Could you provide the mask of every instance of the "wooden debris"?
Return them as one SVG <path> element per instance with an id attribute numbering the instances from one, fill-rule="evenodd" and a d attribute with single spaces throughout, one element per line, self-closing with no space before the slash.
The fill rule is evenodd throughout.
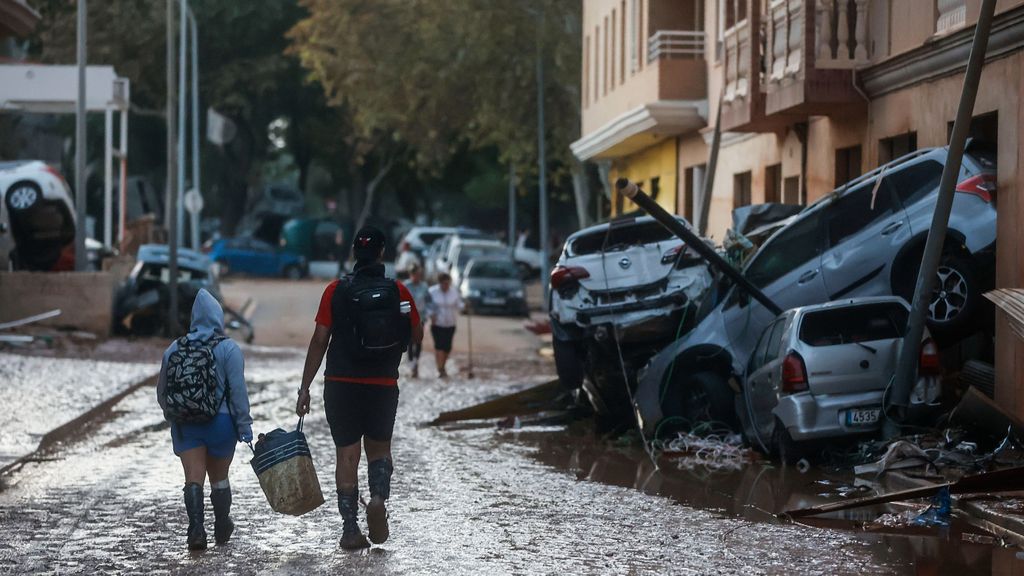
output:
<path id="1" fill-rule="evenodd" d="M 994 303 L 1007 314 L 1011 328 L 1020 340 L 1024 340 L 1024 289 L 1016 288 L 1004 289 L 997 289 L 984 294 L 985 297 Z"/>
<path id="2" fill-rule="evenodd" d="M 442 413 L 429 424 L 434 425 L 465 420 L 487 419 L 538 413 L 552 409 L 552 405 L 561 393 L 559 380 L 555 379 L 546 383 L 462 409 Z"/>

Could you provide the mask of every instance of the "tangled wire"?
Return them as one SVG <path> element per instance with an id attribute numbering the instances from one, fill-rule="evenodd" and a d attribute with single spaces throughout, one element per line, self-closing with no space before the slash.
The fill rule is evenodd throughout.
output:
<path id="1" fill-rule="evenodd" d="M 656 442 L 656 448 L 665 456 L 673 457 L 679 469 L 688 471 L 699 470 L 710 472 L 737 471 L 742 469 L 745 463 L 750 462 L 750 449 L 743 446 L 741 436 L 728 432 L 700 435 L 690 432 L 680 432 L 673 438 Z"/>

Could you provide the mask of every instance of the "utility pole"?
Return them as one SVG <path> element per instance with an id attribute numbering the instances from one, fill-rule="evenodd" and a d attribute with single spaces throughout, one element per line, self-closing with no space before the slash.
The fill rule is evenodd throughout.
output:
<path id="1" fill-rule="evenodd" d="M 177 237 L 178 233 L 176 211 L 178 203 L 177 197 L 175 139 L 175 65 L 174 10 L 175 0 L 167 0 L 166 47 L 166 123 L 167 136 L 166 149 L 167 156 L 166 179 L 167 209 L 166 213 L 169 255 L 168 261 L 169 271 L 169 311 L 166 327 L 170 335 L 177 337 L 181 331 L 178 325 L 178 284 Z"/>
<path id="2" fill-rule="evenodd" d="M 78 0 L 77 13 L 77 51 L 78 85 L 76 108 L 75 167 L 75 206 L 76 216 L 75 239 L 75 270 L 80 272 L 86 270 L 88 262 L 85 245 L 87 217 L 86 210 L 86 149 L 87 145 L 86 124 L 87 107 L 86 102 L 87 35 L 87 0 Z"/>
<path id="3" fill-rule="evenodd" d="M 197 194 L 201 194 L 200 177 L 199 98 L 198 34 L 197 25 L 194 12 L 190 10 L 189 15 L 191 34 L 191 57 L 192 123 L 191 145 L 192 161 L 192 187 Z M 191 248 L 197 251 L 200 247 L 200 224 L 201 212 L 190 213 L 191 229 Z"/>
<path id="4" fill-rule="evenodd" d="M 517 241 L 516 226 L 516 197 L 515 190 L 516 184 L 515 180 L 516 178 L 514 165 L 510 162 L 509 165 L 508 190 L 508 243 L 513 256 L 516 246 Z"/>
<path id="5" fill-rule="evenodd" d="M 938 198 L 926 243 L 913 299 L 911 312 L 899 355 L 893 388 L 887 407 L 896 407 L 898 421 L 909 404 L 909 397 L 916 377 L 921 341 L 938 268 L 941 258 L 958 177 L 985 56 L 996 0 L 983 0 L 965 73 L 962 92 L 947 152 L 947 158 L 939 184 Z M 885 428 L 887 438 L 899 434 L 898 427 L 886 419 Z"/>
<path id="6" fill-rule="evenodd" d="M 544 102 L 543 36 L 545 25 L 545 13 L 542 9 L 537 38 L 537 54 L 536 61 L 538 125 L 539 210 L 540 224 L 539 222 L 541 266 L 540 271 L 543 290 L 543 301 L 542 308 L 546 311 L 548 307 L 549 295 L 549 284 L 546 280 L 549 273 L 549 236 L 548 203 L 546 172 Z"/>
<path id="7" fill-rule="evenodd" d="M 176 241 L 179 247 L 185 246 L 184 211 L 183 199 L 185 192 L 186 156 L 186 144 L 187 132 L 186 128 L 187 110 L 187 47 L 188 41 L 187 34 L 188 0 L 180 0 L 180 19 L 178 67 L 178 136 L 177 189 L 176 209 L 177 223 L 177 232 Z"/>

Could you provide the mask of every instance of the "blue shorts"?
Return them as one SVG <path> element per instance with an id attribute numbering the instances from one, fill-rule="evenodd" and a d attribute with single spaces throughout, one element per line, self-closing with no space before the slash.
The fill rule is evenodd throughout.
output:
<path id="1" fill-rule="evenodd" d="M 185 451 L 202 446 L 206 447 L 208 455 L 215 458 L 227 458 L 233 456 L 238 439 L 236 429 L 231 415 L 227 413 L 219 413 L 210 421 L 202 424 L 186 423 L 181 424 L 171 423 L 171 434 L 174 453 L 178 455 Z"/>

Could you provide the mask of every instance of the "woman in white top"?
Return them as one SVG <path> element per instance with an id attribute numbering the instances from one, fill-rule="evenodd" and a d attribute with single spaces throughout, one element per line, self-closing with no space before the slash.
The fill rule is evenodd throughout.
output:
<path id="1" fill-rule="evenodd" d="M 446 363 L 452 348 L 452 342 L 457 322 L 458 313 L 465 307 L 458 290 L 452 286 L 451 277 L 446 273 L 441 273 L 438 278 L 440 283 L 429 288 L 430 302 L 431 333 L 434 343 L 436 362 L 440 378 L 447 378 Z"/>

